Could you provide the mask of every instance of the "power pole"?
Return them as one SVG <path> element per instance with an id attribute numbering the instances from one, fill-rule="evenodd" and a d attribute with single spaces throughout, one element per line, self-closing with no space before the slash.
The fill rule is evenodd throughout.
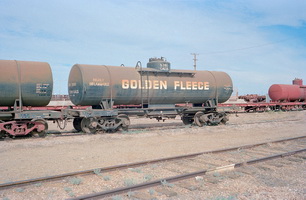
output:
<path id="1" fill-rule="evenodd" d="M 192 53 L 190 54 L 194 56 L 193 61 L 194 59 L 194 69 L 196 72 L 196 62 L 198 59 L 197 60 L 197 55 L 198 55 L 200 54 Z"/>

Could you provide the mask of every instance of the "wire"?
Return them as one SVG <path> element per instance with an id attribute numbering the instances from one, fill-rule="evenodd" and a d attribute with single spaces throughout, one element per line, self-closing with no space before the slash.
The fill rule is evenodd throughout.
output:
<path id="1" fill-rule="evenodd" d="M 257 48 L 265 46 L 273 45 L 279 43 L 281 43 L 285 41 L 289 40 L 289 38 L 281 40 L 280 41 L 274 42 L 263 44 L 247 47 L 236 49 L 221 51 L 212 52 L 202 53 L 200 54 L 203 55 L 215 54 L 228 53 L 238 51 L 246 50 L 250 49 Z"/>

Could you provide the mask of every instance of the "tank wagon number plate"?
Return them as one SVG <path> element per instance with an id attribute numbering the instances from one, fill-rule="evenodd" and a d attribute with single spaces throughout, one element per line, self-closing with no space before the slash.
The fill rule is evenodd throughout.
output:
<path id="1" fill-rule="evenodd" d="M 149 80 L 142 81 L 145 83 L 143 84 L 142 85 L 140 80 L 122 80 L 122 89 L 157 89 L 161 90 L 163 89 L 167 90 L 168 86 L 168 81 L 152 80 L 153 81 Z M 209 90 L 209 82 L 205 82 L 187 81 L 174 81 L 173 84 L 174 90 Z"/>
<path id="2" fill-rule="evenodd" d="M 103 79 L 93 78 L 93 81 L 91 82 L 89 82 L 89 86 L 110 86 L 110 83 L 109 82 L 105 82 L 105 80 Z"/>
<path id="3" fill-rule="evenodd" d="M 44 83 L 40 83 L 36 84 L 36 93 L 39 94 L 47 94 L 47 90 L 48 90 L 50 84 L 44 84 L 46 83 L 42 84 Z"/>
<path id="4" fill-rule="evenodd" d="M 232 91 L 232 86 L 229 86 L 225 85 L 224 88 L 224 90 L 229 92 Z"/>

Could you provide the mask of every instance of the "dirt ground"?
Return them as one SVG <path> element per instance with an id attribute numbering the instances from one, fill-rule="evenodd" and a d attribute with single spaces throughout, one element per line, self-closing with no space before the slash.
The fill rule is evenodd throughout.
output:
<path id="1" fill-rule="evenodd" d="M 263 142 L 286 138 L 306 135 L 306 111 L 297 111 L 295 112 L 273 112 L 231 115 L 228 125 L 198 127 L 192 126 L 184 126 L 179 118 L 162 122 L 158 122 L 152 119 L 136 118 L 131 118 L 132 127 L 143 127 L 140 129 L 132 129 L 127 132 L 122 132 L 110 134 L 103 133 L 94 135 L 84 135 L 69 137 L 56 137 L 52 135 L 42 138 L 33 138 L 17 140 L 1 141 L 0 150 L 1 161 L 0 166 L 0 183 L 70 172 L 97 168 L 126 163 L 199 152 L 255 143 Z M 59 131 L 55 124 L 50 124 L 49 127 L 50 133 Z M 71 122 L 64 131 L 67 132 L 73 132 Z M 160 123 L 164 123 L 166 127 L 160 127 Z M 148 129 L 144 127 L 158 127 L 153 129 Z"/>

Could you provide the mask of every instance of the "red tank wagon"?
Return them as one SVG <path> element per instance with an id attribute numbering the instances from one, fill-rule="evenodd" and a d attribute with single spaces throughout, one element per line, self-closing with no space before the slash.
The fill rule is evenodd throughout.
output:
<path id="1" fill-rule="evenodd" d="M 231 110 L 231 112 L 262 112 L 272 110 L 278 111 L 279 110 L 285 111 L 302 110 L 306 110 L 306 85 L 303 85 L 303 80 L 295 78 L 292 85 L 280 84 L 275 84 L 270 87 L 268 92 L 271 99 L 271 101 L 265 101 L 267 100 L 255 102 L 255 100 L 263 99 L 264 96 L 256 95 L 251 95 L 237 96 L 224 103 L 219 104 L 219 108 L 223 108 L 223 110 Z M 246 102 L 237 101 L 242 99 Z"/>
<path id="2" fill-rule="evenodd" d="M 269 90 L 269 95 L 272 101 L 275 102 L 304 102 L 306 99 L 306 85 L 303 85 L 303 80 L 301 79 L 294 79 L 292 85 L 279 84 L 275 84 L 270 87 Z"/>

